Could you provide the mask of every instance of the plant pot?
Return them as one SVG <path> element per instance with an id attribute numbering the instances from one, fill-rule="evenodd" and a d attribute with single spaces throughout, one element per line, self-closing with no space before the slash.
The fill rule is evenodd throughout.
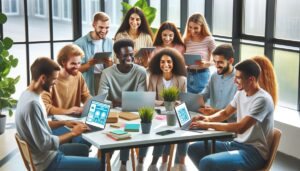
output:
<path id="1" fill-rule="evenodd" d="M 6 123 L 6 115 L 0 115 L 0 136 L 3 132 L 4 134 Z"/>
<path id="2" fill-rule="evenodd" d="M 174 113 L 170 114 L 167 114 L 167 125 L 170 126 L 175 126 L 176 124 L 176 117 Z"/>
<path id="3" fill-rule="evenodd" d="M 142 133 L 145 134 L 149 134 L 150 132 L 152 123 L 141 123 Z"/>
<path id="4" fill-rule="evenodd" d="M 164 101 L 164 105 L 166 109 L 166 111 L 173 111 L 175 106 L 175 101 Z"/>

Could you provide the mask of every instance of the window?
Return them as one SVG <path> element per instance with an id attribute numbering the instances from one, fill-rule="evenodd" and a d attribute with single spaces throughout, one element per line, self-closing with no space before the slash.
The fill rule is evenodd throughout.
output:
<path id="1" fill-rule="evenodd" d="M 260 36 L 264 36 L 265 32 L 265 27 L 266 7 L 266 0 L 244 0 L 243 13 L 243 32 L 244 34 Z"/>
<path id="2" fill-rule="evenodd" d="M 73 27 L 72 23 L 73 19 L 72 8 L 72 2 L 74 1 L 68 0 L 62 0 L 64 1 L 58 0 L 57 3 L 58 4 L 57 8 L 60 12 L 59 11 L 59 16 L 60 16 L 57 21 L 57 19 L 53 20 L 53 39 L 56 40 L 72 40 L 73 38 Z M 66 19 L 65 12 L 68 11 L 67 13 L 67 17 Z M 64 16 L 61 16 L 61 14 L 64 14 Z M 53 8 L 54 10 L 54 5 Z M 53 2 L 54 4 L 54 1 Z"/>
<path id="3" fill-rule="evenodd" d="M 233 9 L 233 0 L 224 0 L 220 1 L 218 0 L 214 0 L 213 7 L 213 29 L 212 27 L 213 34 L 218 35 L 227 36 L 231 37 L 232 35 Z"/>
<path id="4" fill-rule="evenodd" d="M 204 15 L 205 0 L 189 0 L 188 7 L 188 16 L 190 16 L 194 13 L 202 13 L 200 14 Z M 220 2 L 222 2 L 221 0 Z"/>
<path id="5" fill-rule="evenodd" d="M 160 22 L 160 18 L 161 12 L 160 13 L 161 7 L 161 1 L 159 0 L 151 0 L 150 2 L 150 6 L 156 8 L 156 16 L 153 22 L 152 23 L 151 27 L 158 28 L 159 28 L 161 20 Z"/>
<path id="6" fill-rule="evenodd" d="M 19 2 L 20 4 L 19 0 L 3 0 L 2 11 L 7 15 L 19 15 Z"/>
<path id="7" fill-rule="evenodd" d="M 93 22 L 93 18 L 95 13 L 100 11 L 100 0 L 84 0 L 86 1 L 81 1 L 82 17 L 82 34 L 84 35 L 93 30 L 92 24 Z"/>
<path id="8" fill-rule="evenodd" d="M 299 11 L 300 1 L 298 0 L 277 0 L 276 11 L 276 18 L 275 37 L 281 39 L 287 39 L 291 40 L 300 41 L 300 18 Z"/>
<path id="9" fill-rule="evenodd" d="M 180 10 L 181 12 L 180 7 L 180 0 L 168 0 L 168 20 L 174 22 L 177 27 L 180 27 Z"/>
<path id="10" fill-rule="evenodd" d="M 264 53 L 264 48 L 259 46 L 251 45 L 242 44 L 241 46 L 241 50 L 240 61 L 251 58 L 252 57 L 258 55 L 263 55 Z"/>
<path id="11" fill-rule="evenodd" d="M 110 27 L 110 31 L 108 33 L 108 37 L 114 37 L 116 32 L 120 25 L 123 19 L 122 9 L 122 5 L 121 4 L 122 0 L 105 0 L 105 12 L 110 16 L 111 22 Z"/>
<path id="12" fill-rule="evenodd" d="M 60 0 L 53 0 L 52 3 L 52 9 L 53 19 L 60 19 L 60 14 L 61 16 L 60 12 L 60 9 L 61 5 L 59 3 Z"/>
<path id="13" fill-rule="evenodd" d="M 71 0 L 63 0 L 63 9 L 62 7 L 63 11 L 63 16 L 62 18 L 67 21 L 71 21 L 72 17 L 72 7 Z"/>
<path id="14" fill-rule="evenodd" d="M 46 13 L 45 15 L 45 7 L 46 3 L 45 0 L 35 0 L 35 16 L 41 17 L 45 17 Z"/>

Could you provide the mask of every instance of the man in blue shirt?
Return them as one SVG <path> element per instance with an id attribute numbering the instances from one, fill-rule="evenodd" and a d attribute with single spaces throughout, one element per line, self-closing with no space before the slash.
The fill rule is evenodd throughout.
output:
<path id="1" fill-rule="evenodd" d="M 94 15 L 93 25 L 94 31 L 89 32 L 88 34 L 80 38 L 74 42 L 76 44 L 83 50 L 85 55 L 82 59 L 82 64 L 79 70 L 81 71 L 89 89 L 90 93 L 92 96 L 96 95 L 99 88 L 99 83 L 102 70 L 107 67 L 112 65 L 112 57 L 108 58 L 101 61 L 94 59 L 95 53 L 102 52 L 112 52 L 113 43 L 112 39 L 106 37 L 109 30 L 109 16 L 103 12 L 99 12 Z"/>
<path id="2" fill-rule="evenodd" d="M 237 90 L 237 88 L 234 82 L 235 71 L 232 65 L 234 61 L 233 54 L 234 56 L 234 50 L 232 46 L 228 44 L 221 44 L 212 52 L 213 58 L 217 71 L 213 73 L 208 83 L 204 89 L 200 94 L 201 95 L 200 101 L 206 100 L 210 99 L 210 106 L 205 106 L 204 108 L 200 108 L 199 111 L 204 114 L 210 115 L 226 107 L 230 102 L 233 98 Z M 227 120 L 230 122 L 236 121 L 236 117 L 234 115 Z M 201 101 L 200 104 L 204 104 Z"/>

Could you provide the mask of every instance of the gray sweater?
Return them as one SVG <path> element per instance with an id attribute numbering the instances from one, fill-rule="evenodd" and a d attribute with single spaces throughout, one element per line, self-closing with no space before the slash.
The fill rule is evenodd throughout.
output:
<path id="1" fill-rule="evenodd" d="M 117 69 L 117 65 L 114 65 L 110 67 L 103 70 L 101 77 L 99 89 L 99 95 L 108 93 L 108 100 L 121 100 L 122 92 L 123 91 L 146 91 L 146 77 L 147 77 L 145 68 L 135 64 L 133 64 L 133 66 L 129 73 L 122 73 Z"/>
<path id="2" fill-rule="evenodd" d="M 15 120 L 17 131 L 21 138 L 27 142 L 31 151 L 32 155 L 33 161 L 37 170 L 43 170 L 47 168 L 53 160 L 57 154 L 57 152 L 59 145 L 59 138 L 53 135 L 51 130 L 46 119 L 47 114 L 43 103 L 40 96 L 32 91 L 27 90 L 23 93 L 19 99 L 16 110 L 16 115 Z"/>

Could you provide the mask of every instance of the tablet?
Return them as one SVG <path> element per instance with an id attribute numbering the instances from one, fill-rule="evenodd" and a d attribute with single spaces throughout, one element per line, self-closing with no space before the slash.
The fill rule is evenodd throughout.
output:
<path id="1" fill-rule="evenodd" d="M 184 53 L 184 57 L 186 65 L 194 65 L 196 61 L 202 60 L 202 56 L 198 54 L 192 54 Z"/>
<path id="2" fill-rule="evenodd" d="M 140 48 L 139 50 L 135 55 L 135 57 L 141 57 L 144 55 L 142 54 L 146 52 L 150 52 L 150 53 L 155 50 L 155 47 L 143 47 L 145 48 Z"/>
<path id="3" fill-rule="evenodd" d="M 111 56 L 112 52 L 97 52 L 99 53 L 95 53 L 94 58 L 97 59 L 109 58 Z"/>

